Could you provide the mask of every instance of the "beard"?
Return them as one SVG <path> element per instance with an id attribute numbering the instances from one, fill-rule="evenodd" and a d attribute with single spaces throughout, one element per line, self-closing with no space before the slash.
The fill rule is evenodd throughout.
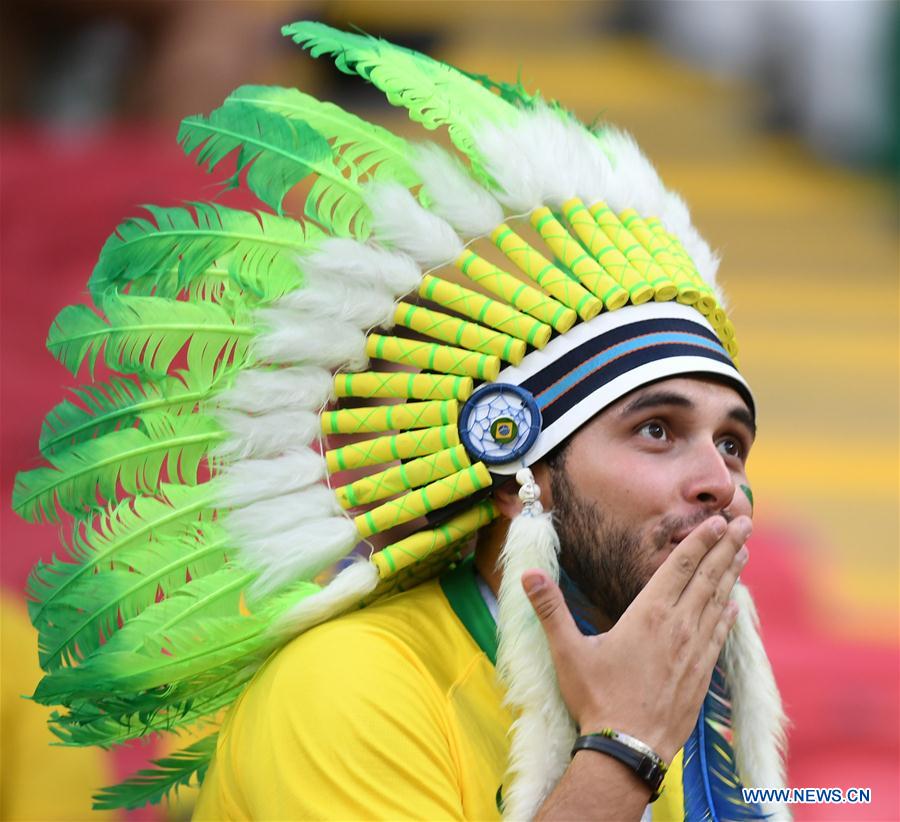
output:
<path id="1" fill-rule="evenodd" d="M 553 514 L 554 524 L 560 543 L 560 565 L 585 598 L 615 624 L 647 582 L 648 576 L 641 563 L 641 540 L 636 531 L 615 526 L 600 508 L 583 500 L 569 481 L 563 466 L 550 470 L 551 487 L 554 504 Z"/>
<path id="2" fill-rule="evenodd" d="M 548 465 L 554 505 L 553 512 L 554 526 L 560 541 L 560 565 L 583 597 L 613 623 L 618 621 L 649 580 L 657 566 L 659 553 L 669 546 L 674 534 L 691 529 L 716 512 L 730 521 L 731 515 L 723 511 L 705 511 L 688 518 L 667 516 L 651 531 L 645 535 L 640 522 L 631 527 L 618 526 L 599 505 L 585 501 L 568 479 L 564 454 L 561 461 Z"/>

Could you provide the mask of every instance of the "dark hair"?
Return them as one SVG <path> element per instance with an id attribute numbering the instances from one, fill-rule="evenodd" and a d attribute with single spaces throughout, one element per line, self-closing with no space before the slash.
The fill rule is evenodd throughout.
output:
<path id="1" fill-rule="evenodd" d="M 542 460 L 551 471 L 561 471 L 565 464 L 569 447 L 573 437 L 570 435 L 565 439 L 550 450 L 542 459 Z"/>

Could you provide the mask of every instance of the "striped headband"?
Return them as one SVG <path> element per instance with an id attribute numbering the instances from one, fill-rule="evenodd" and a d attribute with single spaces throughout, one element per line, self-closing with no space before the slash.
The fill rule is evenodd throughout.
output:
<path id="1" fill-rule="evenodd" d="M 753 411 L 754 404 L 749 387 L 706 319 L 688 305 L 652 302 L 600 315 L 553 339 L 544 349 L 532 351 L 519 364 L 502 370 L 495 382 L 484 385 L 470 397 L 460 413 L 460 437 L 472 455 L 488 464 L 493 474 L 508 475 L 541 459 L 598 413 L 633 390 L 661 379 L 688 374 L 706 374 L 721 377 L 734 386 Z"/>

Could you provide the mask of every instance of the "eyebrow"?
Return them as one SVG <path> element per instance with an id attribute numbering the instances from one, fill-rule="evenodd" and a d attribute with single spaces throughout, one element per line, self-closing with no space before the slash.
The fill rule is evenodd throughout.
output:
<path id="1" fill-rule="evenodd" d="M 628 403 L 620 410 L 620 417 L 626 417 L 633 413 L 651 408 L 666 406 L 693 409 L 696 405 L 689 399 L 679 393 L 660 391 L 643 394 Z M 746 428 L 754 440 L 757 432 L 755 419 L 745 406 L 736 406 L 729 410 L 727 414 L 728 418 L 736 422 Z"/>
<path id="2" fill-rule="evenodd" d="M 757 432 L 757 428 L 755 420 L 747 408 L 743 407 L 734 407 L 728 413 L 728 417 L 734 421 L 746 427 L 751 436 L 751 438 L 755 440 Z"/>
<path id="3" fill-rule="evenodd" d="M 694 403 L 683 395 L 672 392 L 657 391 L 644 394 L 625 405 L 620 412 L 620 416 L 624 417 L 638 411 L 653 407 L 666 406 L 672 406 L 690 409 L 694 409 Z"/>

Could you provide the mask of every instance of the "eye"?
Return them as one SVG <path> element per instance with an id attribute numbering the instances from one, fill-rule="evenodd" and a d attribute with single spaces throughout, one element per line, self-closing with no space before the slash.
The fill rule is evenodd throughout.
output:
<path id="1" fill-rule="evenodd" d="M 638 435 L 659 441 L 666 441 L 669 439 L 668 434 L 664 426 L 659 421 L 651 421 L 641 426 L 637 431 Z"/>
<path id="2" fill-rule="evenodd" d="M 745 456 L 745 450 L 741 441 L 734 437 L 726 437 L 718 441 L 717 445 L 721 453 L 728 457 L 743 460 Z"/>

